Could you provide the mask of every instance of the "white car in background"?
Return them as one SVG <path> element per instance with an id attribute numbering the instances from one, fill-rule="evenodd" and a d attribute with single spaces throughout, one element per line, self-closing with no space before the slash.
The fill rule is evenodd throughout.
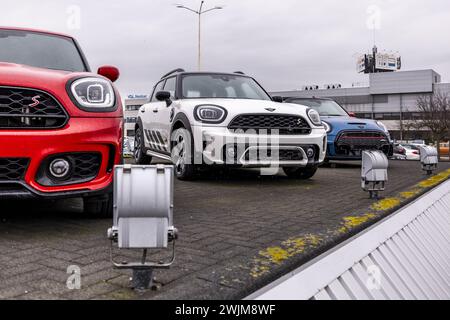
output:
<path id="1" fill-rule="evenodd" d="M 404 144 L 400 145 L 406 150 L 406 160 L 419 161 L 420 161 L 420 151 L 419 147 L 413 144 Z"/>
<path id="2" fill-rule="evenodd" d="M 174 162 L 176 176 L 183 180 L 192 179 L 200 167 L 207 165 L 263 168 L 268 167 L 281 167 L 289 178 L 310 179 L 324 160 L 326 152 L 326 133 L 318 112 L 308 107 L 281 103 L 282 97 L 272 97 L 252 78 L 241 73 L 186 72 L 180 68 L 163 76 L 155 86 L 149 102 L 140 108 L 136 128 L 134 157 L 137 164 L 149 164 L 153 156 Z"/>

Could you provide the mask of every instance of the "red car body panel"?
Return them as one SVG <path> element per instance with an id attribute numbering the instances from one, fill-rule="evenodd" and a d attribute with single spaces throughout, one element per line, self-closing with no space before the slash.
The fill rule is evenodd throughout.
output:
<path id="1" fill-rule="evenodd" d="M 55 129 L 0 129 L 0 158 L 29 158 L 30 162 L 23 182 L 26 188 L 34 194 L 43 197 L 63 193 L 67 196 L 80 194 L 80 192 L 100 192 L 104 190 L 111 190 L 113 175 L 112 165 L 122 163 L 123 113 L 121 99 L 117 90 L 113 85 L 116 95 L 116 110 L 112 112 L 89 112 L 79 109 L 72 101 L 67 92 L 67 83 L 74 78 L 91 77 L 98 77 L 106 79 L 99 75 L 88 72 L 69 72 L 39 68 L 0 61 L 0 87 L 14 87 L 41 90 L 53 96 L 67 112 L 69 119 L 63 128 Z M 73 185 L 55 186 L 42 186 L 36 180 L 37 171 L 43 160 L 52 155 L 78 152 L 91 152 L 100 153 L 102 161 L 96 178 L 88 182 Z M 36 31 L 28 29 L 13 28 L 0 28 L 0 29 Z M 48 34 L 52 33 L 37 31 Z"/>

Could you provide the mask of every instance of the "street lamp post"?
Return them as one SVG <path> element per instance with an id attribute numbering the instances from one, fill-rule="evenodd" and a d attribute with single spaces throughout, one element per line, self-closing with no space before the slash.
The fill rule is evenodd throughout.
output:
<path id="1" fill-rule="evenodd" d="M 192 9 L 187 7 L 180 4 L 175 6 L 181 9 L 185 9 L 194 13 L 198 15 L 198 69 L 200 72 L 201 68 L 201 56 L 202 58 L 201 51 L 201 15 L 214 10 L 219 10 L 224 8 L 221 6 L 216 6 L 212 8 L 204 10 L 203 11 L 203 6 L 205 1 L 201 1 L 199 9 L 197 10 Z"/>

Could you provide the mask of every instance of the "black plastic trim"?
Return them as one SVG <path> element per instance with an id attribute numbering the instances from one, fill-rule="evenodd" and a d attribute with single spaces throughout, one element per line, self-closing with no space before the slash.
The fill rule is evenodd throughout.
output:
<path id="1" fill-rule="evenodd" d="M 23 190 L 12 189 L 8 191 L 8 190 L 0 190 L 0 200 L 16 199 L 20 200 L 45 199 L 53 199 L 51 200 L 73 198 L 102 195 L 104 194 L 108 194 L 113 192 L 113 182 L 104 189 L 96 190 L 83 189 L 74 191 L 56 192 L 40 192 L 34 189 L 22 181 L 13 182 L 9 181 L 0 181 L 0 186 L 21 186 Z"/>
<path id="2" fill-rule="evenodd" d="M 35 181 L 40 185 L 45 187 L 62 186 L 69 186 L 89 182 L 95 179 L 98 175 L 100 171 L 101 165 L 103 161 L 101 153 L 97 152 L 69 152 L 65 153 L 58 153 L 47 156 L 41 163 L 36 174 Z M 73 167 L 71 156 L 78 155 L 81 154 L 93 154 L 98 155 L 99 159 L 99 166 L 96 173 L 91 177 L 83 179 L 74 180 L 70 178 L 68 179 L 59 179 L 51 178 L 48 172 L 48 165 L 50 161 L 56 158 L 67 158 L 71 163 Z M 73 171 L 74 169 L 70 169 Z"/>
<path id="3" fill-rule="evenodd" d="M 67 111 L 59 100 L 53 95 L 46 91 L 39 89 L 27 87 L 7 86 L 0 86 L 0 88 L 15 89 L 27 90 L 32 91 L 40 92 L 47 95 L 53 99 L 58 105 L 62 110 L 66 118 L 66 120 L 62 125 L 54 127 L 0 127 L 0 129 L 13 130 L 47 130 L 60 129 L 65 127 L 69 121 L 70 117 Z"/>

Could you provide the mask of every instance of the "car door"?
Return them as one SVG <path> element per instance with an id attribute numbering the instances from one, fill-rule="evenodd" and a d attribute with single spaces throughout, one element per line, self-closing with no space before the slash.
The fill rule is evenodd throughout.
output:
<path id="1" fill-rule="evenodd" d="M 161 143 L 156 133 L 158 130 L 159 123 L 161 122 L 159 110 L 166 106 L 165 102 L 158 101 L 156 98 L 156 93 L 163 90 L 165 80 L 161 80 L 163 81 L 158 82 L 154 88 L 150 102 L 144 106 L 141 110 L 141 117 L 143 121 L 145 143 L 146 147 L 154 151 L 159 151 Z"/>
<path id="2" fill-rule="evenodd" d="M 177 102 L 175 100 L 175 96 L 177 78 L 175 77 L 167 78 L 163 90 L 164 91 L 170 92 L 171 96 L 172 103 L 168 106 L 165 102 L 158 110 L 158 117 L 160 121 L 157 128 L 158 132 L 157 133 L 158 137 L 161 141 L 160 148 L 162 149 L 161 151 L 169 153 L 170 151 L 170 141 L 171 127 L 174 114 L 174 107 Z"/>

